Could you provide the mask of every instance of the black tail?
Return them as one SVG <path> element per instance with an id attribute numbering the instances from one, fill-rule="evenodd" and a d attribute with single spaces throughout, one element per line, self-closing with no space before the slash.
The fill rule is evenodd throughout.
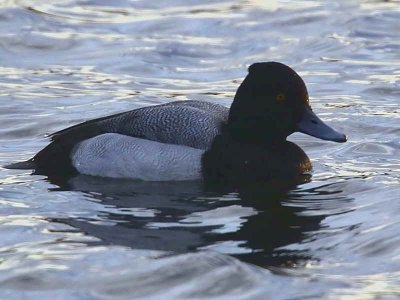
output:
<path id="1" fill-rule="evenodd" d="M 53 141 L 39 152 L 32 158 L 26 161 L 14 163 L 3 167 L 5 168 L 12 169 L 35 169 L 34 174 L 40 174 L 44 175 L 55 174 L 71 174 L 76 172 L 76 170 L 72 165 L 70 158 L 71 151 L 75 145 L 83 140 L 103 133 L 99 128 L 92 124 L 88 124 L 79 128 L 75 128 L 80 130 L 73 130 L 68 131 L 66 129 L 63 133 L 53 137 Z"/>
<path id="2" fill-rule="evenodd" d="M 19 162 L 11 164 L 4 166 L 3 167 L 7 169 L 36 169 L 37 166 L 35 162 L 31 160 L 26 160 L 28 161 Z"/>

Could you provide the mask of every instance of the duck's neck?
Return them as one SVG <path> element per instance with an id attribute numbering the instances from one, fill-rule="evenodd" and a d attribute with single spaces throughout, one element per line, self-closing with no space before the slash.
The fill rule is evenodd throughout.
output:
<path id="1" fill-rule="evenodd" d="M 287 142 L 285 135 L 282 135 L 272 130 L 268 130 L 264 128 L 257 126 L 257 121 L 250 119 L 243 122 L 234 122 L 228 123 L 223 131 L 223 135 L 227 138 L 236 142 L 244 144 L 255 145 L 262 147 L 271 148 L 279 147 Z"/>

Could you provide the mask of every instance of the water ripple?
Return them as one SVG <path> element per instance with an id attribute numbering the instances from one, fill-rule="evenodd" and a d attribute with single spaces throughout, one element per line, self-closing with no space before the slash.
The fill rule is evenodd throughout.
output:
<path id="1" fill-rule="evenodd" d="M 65 182 L 34 175 L 27 171 L 0 169 L 0 297 L 7 299 L 38 299 L 54 297 L 62 299 L 135 298 L 157 299 L 218 298 L 252 299 L 359 298 L 398 297 L 399 249 L 398 197 L 400 180 L 399 139 L 399 8 L 398 1 L 365 0 L 361 1 L 198 1 L 58 0 L 47 3 L 28 0 L 12 0 L 4 3 L 0 10 L 0 115 L 0 165 L 29 158 L 48 142 L 44 135 L 85 120 L 139 107 L 177 100 L 194 99 L 207 100 L 229 106 L 249 64 L 256 61 L 277 60 L 292 65 L 301 75 L 307 84 L 313 108 L 327 123 L 349 135 L 349 143 L 331 144 L 298 134 L 289 137 L 303 148 L 313 161 L 314 169 L 311 182 L 283 191 L 274 186 L 256 186 L 235 191 L 207 191 L 197 183 L 149 183 L 78 177 Z"/>

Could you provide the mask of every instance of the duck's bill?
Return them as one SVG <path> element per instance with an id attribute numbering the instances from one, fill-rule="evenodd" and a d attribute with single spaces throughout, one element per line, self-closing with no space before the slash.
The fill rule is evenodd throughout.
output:
<path id="1" fill-rule="evenodd" d="M 320 139 L 332 141 L 337 142 L 347 142 L 347 137 L 345 134 L 338 132 L 324 123 L 321 119 L 318 118 L 315 114 L 310 108 L 306 107 L 303 113 L 301 120 L 297 124 L 297 131 L 307 134 Z"/>

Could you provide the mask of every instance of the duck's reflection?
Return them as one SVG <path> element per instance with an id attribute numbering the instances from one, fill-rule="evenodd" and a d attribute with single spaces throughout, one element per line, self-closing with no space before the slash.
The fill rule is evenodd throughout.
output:
<path id="1" fill-rule="evenodd" d="M 302 243 L 307 233 L 319 230 L 324 214 L 310 214 L 304 213 L 307 209 L 306 200 L 300 205 L 298 200 L 313 194 L 322 194 L 327 192 L 312 190 L 295 190 L 296 183 L 287 183 L 283 184 L 276 182 L 248 185 L 235 191 L 206 187 L 200 182 L 149 182 L 125 180 L 116 180 L 79 175 L 63 183 L 57 182 L 61 189 L 86 192 L 103 205 L 104 210 L 98 213 L 104 223 L 96 220 L 70 218 L 56 221 L 65 223 L 101 240 L 102 244 L 127 246 L 133 248 L 180 252 L 208 249 L 225 252 L 234 255 L 243 260 L 265 267 L 291 264 L 301 261 L 313 259 L 312 253 L 303 249 L 299 250 L 285 250 L 284 246 Z"/>

